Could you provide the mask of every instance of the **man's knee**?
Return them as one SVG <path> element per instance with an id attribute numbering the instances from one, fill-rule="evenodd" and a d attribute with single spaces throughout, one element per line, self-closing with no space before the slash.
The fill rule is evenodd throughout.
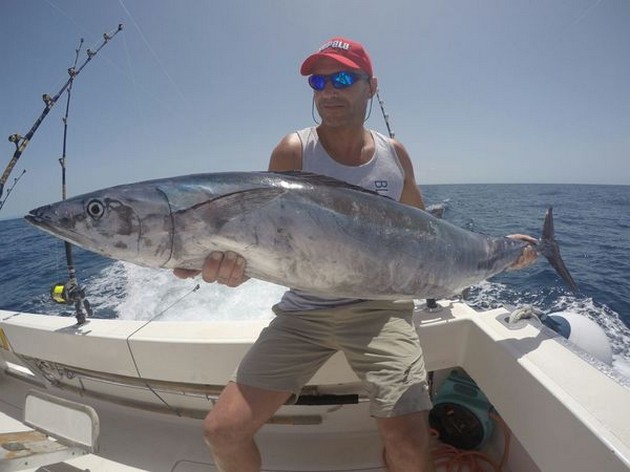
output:
<path id="1" fill-rule="evenodd" d="M 266 390 L 230 382 L 224 390 L 213 408 L 207 415 L 204 422 L 204 437 L 209 444 L 227 446 L 241 443 L 252 439 L 257 430 L 261 427 L 290 396 L 290 392 L 279 392 Z"/>
<path id="2" fill-rule="evenodd" d="M 203 434 L 207 445 L 222 446 L 233 444 L 237 444 L 244 439 L 248 437 L 253 437 L 253 434 L 249 434 L 246 425 L 239 424 L 232 418 L 228 415 L 224 415 L 221 411 L 214 409 L 207 414 L 203 424 Z"/>

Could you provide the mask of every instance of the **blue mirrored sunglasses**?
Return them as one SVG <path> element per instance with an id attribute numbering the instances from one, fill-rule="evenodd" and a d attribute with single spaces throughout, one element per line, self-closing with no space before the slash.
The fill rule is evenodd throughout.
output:
<path id="1" fill-rule="evenodd" d="M 312 89 L 316 91 L 320 91 L 324 90 L 328 81 L 330 81 L 332 85 L 335 89 L 344 89 L 350 87 L 359 80 L 368 78 L 367 74 L 350 71 L 342 71 L 327 75 L 312 75 L 308 77 L 308 82 Z"/>

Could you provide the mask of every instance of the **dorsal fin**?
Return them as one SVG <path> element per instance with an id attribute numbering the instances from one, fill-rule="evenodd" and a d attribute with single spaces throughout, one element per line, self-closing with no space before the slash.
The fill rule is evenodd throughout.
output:
<path id="1" fill-rule="evenodd" d="M 387 198 L 391 198 L 374 191 L 328 176 L 302 171 L 282 171 L 280 172 L 268 172 L 271 174 L 285 175 L 291 177 L 296 177 L 306 182 L 322 185 L 325 185 L 338 188 L 346 188 L 365 193 L 379 196 Z"/>

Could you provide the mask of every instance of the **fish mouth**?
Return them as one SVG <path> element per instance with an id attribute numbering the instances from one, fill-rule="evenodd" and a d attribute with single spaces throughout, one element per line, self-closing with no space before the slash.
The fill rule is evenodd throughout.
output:
<path id="1" fill-rule="evenodd" d="M 53 220 L 46 215 L 50 213 L 50 206 L 45 206 L 30 211 L 24 218 L 28 223 L 53 236 L 80 246 L 83 238 L 77 233 Z"/>
<path id="2" fill-rule="evenodd" d="M 41 211 L 44 207 L 33 210 L 31 210 L 28 214 L 23 217 L 29 223 L 41 229 L 51 231 L 55 228 L 48 219 L 42 216 Z"/>

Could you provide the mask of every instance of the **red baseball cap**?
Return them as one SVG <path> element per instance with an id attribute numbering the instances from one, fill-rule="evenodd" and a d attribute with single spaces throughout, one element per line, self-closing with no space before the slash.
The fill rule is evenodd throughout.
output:
<path id="1" fill-rule="evenodd" d="M 300 73 L 303 75 L 311 75 L 316 62 L 321 58 L 327 57 L 336 61 L 345 66 L 365 72 L 371 77 L 373 76 L 372 65 L 368 54 L 360 43 L 340 37 L 335 37 L 326 42 L 313 54 L 308 57 L 301 66 Z"/>

